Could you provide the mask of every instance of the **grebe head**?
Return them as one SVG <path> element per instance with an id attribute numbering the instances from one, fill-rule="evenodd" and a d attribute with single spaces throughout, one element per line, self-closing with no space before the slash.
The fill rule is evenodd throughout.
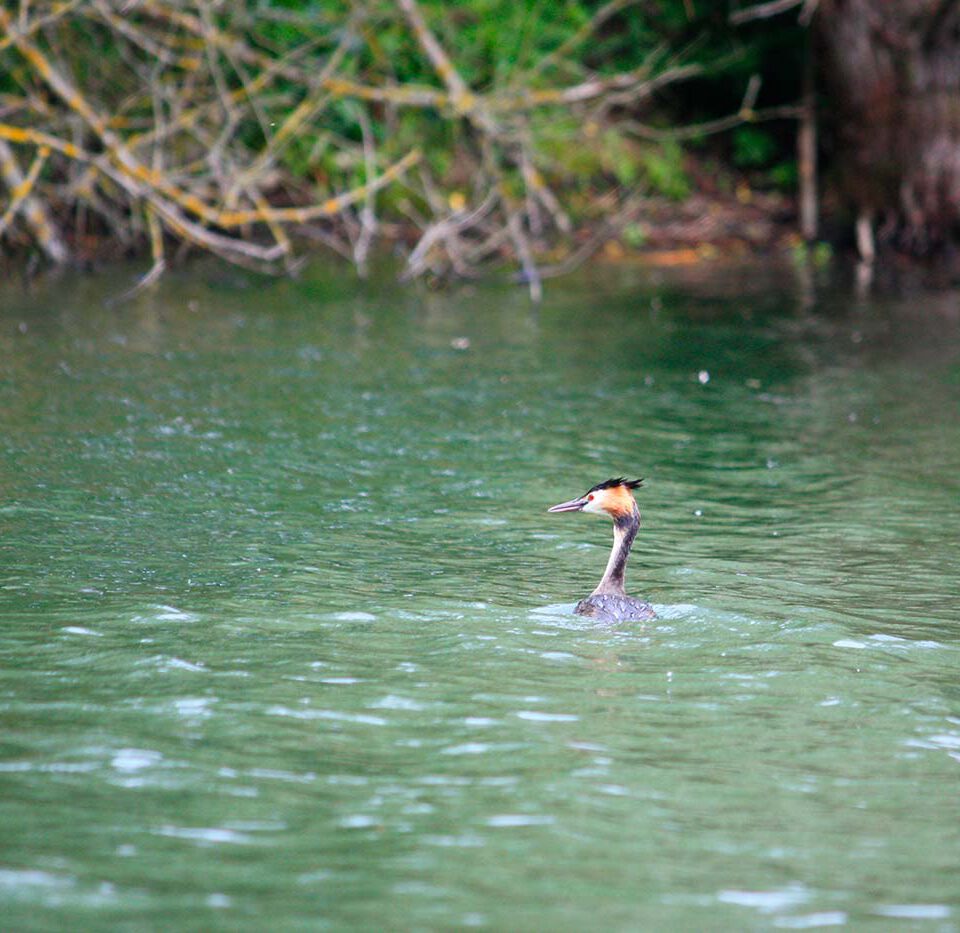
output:
<path id="1" fill-rule="evenodd" d="M 630 480 L 621 477 L 609 479 L 594 486 L 583 495 L 549 508 L 548 512 L 580 511 L 607 515 L 615 520 L 632 515 L 636 506 L 631 490 L 638 488 L 642 485 L 642 479 Z"/>

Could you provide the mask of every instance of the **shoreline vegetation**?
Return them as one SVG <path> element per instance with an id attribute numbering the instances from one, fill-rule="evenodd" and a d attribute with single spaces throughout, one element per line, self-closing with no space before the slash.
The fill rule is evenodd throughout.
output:
<path id="1" fill-rule="evenodd" d="M 153 264 L 140 286 L 154 282 L 172 258 L 198 249 L 248 267 L 273 271 L 295 268 L 295 241 L 316 240 L 364 272 L 374 243 L 397 245 L 406 255 L 403 277 L 478 278 L 493 264 L 511 263 L 537 299 L 544 279 L 574 267 L 608 243 L 657 250 L 686 250 L 727 236 L 716 220 L 738 202 L 755 220 L 741 243 L 757 240 L 757 202 L 777 202 L 771 217 L 790 212 L 783 197 L 758 198 L 714 158 L 696 162 L 713 184 L 693 184 L 681 142 L 769 120 L 796 121 L 803 109 L 789 103 L 757 108 L 762 79 L 752 70 L 757 51 L 725 38 L 703 49 L 704 23 L 692 20 L 690 3 L 678 2 L 649 18 L 633 0 L 557 5 L 555 12 L 495 2 L 422 6 L 414 0 L 345 5 L 176 3 L 165 0 L 64 0 L 21 6 L 20 15 L 0 9 L 0 55 L 9 72 L 0 107 L 0 170 L 10 198 L 0 221 L 3 248 L 19 254 L 37 247 L 54 263 L 149 253 Z M 658 107 L 664 93 L 714 75 L 746 87 L 734 112 L 681 125 L 665 122 Z M 770 149 L 769 136 L 758 135 L 752 146 Z M 702 217 L 688 217 L 700 199 Z"/>
<path id="2" fill-rule="evenodd" d="M 36 0 L 0 10 L 0 255 L 85 265 L 102 258 L 149 255 L 153 264 L 135 288 L 155 282 L 170 262 L 200 251 L 255 270 L 291 273 L 314 244 L 337 253 L 364 275 L 373 250 L 389 248 L 404 256 L 402 278 L 476 279 L 506 265 L 538 300 L 545 280 L 574 268 L 594 254 L 641 251 L 668 265 L 724 253 L 802 245 L 817 235 L 813 87 L 803 78 L 809 4 L 781 2 L 705 14 L 690 0 L 665 0 L 654 9 L 635 0 L 533 4 L 478 0 L 453 5 L 425 0 L 371 0 L 365 3 L 186 0 Z M 788 26 L 745 36 L 745 24 L 795 7 Z M 764 72 L 793 56 L 766 94 Z"/>

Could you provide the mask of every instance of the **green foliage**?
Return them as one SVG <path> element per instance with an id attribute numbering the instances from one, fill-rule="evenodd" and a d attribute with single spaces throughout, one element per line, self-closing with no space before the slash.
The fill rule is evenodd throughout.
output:
<path id="1" fill-rule="evenodd" d="M 824 241 L 820 241 L 810 244 L 800 240 L 793 245 L 791 252 L 794 263 L 803 266 L 810 264 L 817 269 L 824 269 L 832 263 L 834 256 L 834 250 L 830 243 Z"/>
<path id="2" fill-rule="evenodd" d="M 791 159 L 779 163 L 769 170 L 768 175 L 774 186 L 782 190 L 789 191 L 795 190 L 798 183 L 798 168 L 796 159 Z"/>
<path id="3" fill-rule="evenodd" d="M 624 227 L 621 233 L 623 241 L 630 247 L 634 249 L 639 249 L 646 243 L 648 236 L 646 229 L 641 225 L 637 223 L 628 223 Z"/>
<path id="4" fill-rule="evenodd" d="M 615 128 L 610 128 L 603 133 L 600 142 L 600 150 L 603 163 L 619 184 L 626 186 L 632 186 L 636 181 L 641 170 L 636 153 L 624 135 Z"/>
<path id="5" fill-rule="evenodd" d="M 690 179 L 683 167 L 682 158 L 682 149 L 676 141 L 666 141 L 659 144 L 648 145 L 641 150 L 640 161 L 646 182 L 654 193 L 673 199 L 679 200 L 689 195 L 691 188 Z"/>
<path id="6" fill-rule="evenodd" d="M 735 165 L 742 168 L 755 168 L 767 165 L 777 152 L 778 148 L 776 142 L 770 133 L 755 126 L 748 125 L 737 128 L 733 134 L 733 160 Z"/>
<path id="7" fill-rule="evenodd" d="M 296 199 L 327 198 L 368 182 L 364 134 L 373 140 L 378 171 L 417 149 L 423 158 L 395 191 L 389 185 L 376 194 L 378 215 L 385 222 L 407 218 L 390 210 L 412 205 L 426 218 L 455 199 L 471 205 L 477 193 L 498 189 L 512 204 L 528 202 L 540 179 L 563 212 L 576 218 L 591 214 L 602 193 L 625 188 L 679 200 L 690 194 L 692 184 L 680 142 L 641 142 L 625 129 L 635 121 L 662 127 L 708 121 L 737 111 L 748 79 L 757 72 L 774 77 L 764 85 L 757 108 L 794 100 L 793 86 L 779 76 L 799 46 L 797 28 L 735 30 L 727 22 L 727 5 L 701 0 L 664 0 L 631 3 L 599 21 L 610 0 L 417 0 L 421 15 L 470 91 L 490 106 L 497 133 L 488 133 L 482 121 L 449 105 L 396 100 L 398 90 L 445 94 L 449 79 L 426 52 L 397 0 L 253 0 L 211 5 L 192 0 L 157 0 L 155 9 L 132 3 L 122 29 L 110 20 L 111 4 L 61 5 L 52 0 L 32 0 L 25 15 L 39 17 L 55 9 L 61 11 L 36 32 L 36 41 L 99 114 L 110 115 L 121 138 L 132 139 L 139 159 L 160 163 L 207 198 L 219 186 L 230 189 L 229 175 L 252 163 L 268 199 L 288 190 Z M 36 130 L 72 138 L 83 121 L 16 49 L 8 44 L 0 58 L 0 105 Z M 765 171 L 772 185 L 791 187 L 797 167 L 783 139 L 762 126 L 748 125 L 718 140 L 711 136 L 692 141 L 702 161 L 723 158 L 741 168 Z M 702 68 L 699 78 L 644 93 L 639 84 L 685 64 Z M 270 143 L 271 136 L 309 95 L 317 110 L 290 134 Z M 344 83 L 340 89 L 315 84 L 335 49 L 341 54 L 331 74 Z M 602 107 L 597 95 L 563 94 L 589 84 L 606 88 Z M 160 147 L 136 137 L 167 124 Z M 626 228 L 623 241 L 636 246 L 646 237 L 642 227 Z M 206 32 L 204 16 L 228 41 L 210 42 Z M 99 152 L 97 132 L 80 131 L 85 145 Z M 514 105 L 527 93 L 546 92 L 533 104 Z M 61 171 L 65 161 L 54 154 L 47 169 Z M 130 213 L 140 219 L 143 205 L 131 204 Z M 198 180 L 206 170 L 213 173 L 206 186 Z M 265 78 L 250 95 L 251 80 Z"/>
<path id="8" fill-rule="evenodd" d="M 816 268 L 824 268 L 830 264 L 834 257 L 834 250 L 830 243 L 823 241 L 819 241 L 813 245 L 812 254 L 812 260 Z"/>

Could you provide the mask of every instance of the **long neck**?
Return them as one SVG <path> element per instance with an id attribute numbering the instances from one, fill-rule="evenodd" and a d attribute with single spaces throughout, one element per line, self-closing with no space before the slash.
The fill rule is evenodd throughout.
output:
<path id="1" fill-rule="evenodd" d="M 614 520 L 614 542 L 603 577 L 592 595 L 608 594 L 626 595 L 624 587 L 625 569 L 631 547 L 640 525 L 639 509 L 634 505 L 632 512 Z"/>

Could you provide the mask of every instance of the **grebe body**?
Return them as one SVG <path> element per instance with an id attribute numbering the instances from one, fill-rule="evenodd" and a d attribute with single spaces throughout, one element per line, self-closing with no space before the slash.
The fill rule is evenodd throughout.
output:
<path id="1" fill-rule="evenodd" d="M 574 610 L 575 614 L 591 617 L 601 621 L 615 622 L 624 621 L 642 621 L 655 618 L 656 614 L 651 604 L 642 600 L 626 595 L 604 594 L 593 594 L 578 601 Z"/>
<path id="2" fill-rule="evenodd" d="M 582 496 L 551 507 L 550 512 L 580 511 L 608 515 L 614 522 L 614 544 L 603 577 L 593 592 L 576 604 L 574 613 L 606 622 L 639 621 L 655 618 L 653 607 L 647 602 L 628 596 L 624 588 L 626 561 L 640 525 L 640 513 L 631 490 L 641 487 L 642 480 L 628 480 L 621 477 L 599 483 Z"/>

